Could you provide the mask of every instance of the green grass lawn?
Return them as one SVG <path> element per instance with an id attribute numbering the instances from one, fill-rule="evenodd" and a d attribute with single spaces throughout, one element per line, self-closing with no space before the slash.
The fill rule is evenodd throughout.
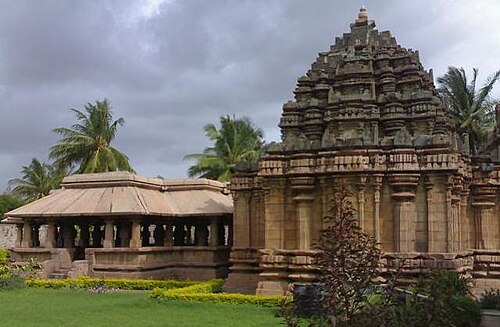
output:
<path id="1" fill-rule="evenodd" d="M 107 294 L 92 294 L 82 290 L 62 290 L 23 288 L 25 289 L 0 291 L 0 327 L 61 326 L 91 326 L 95 327 L 104 326 L 109 327 L 118 326 L 122 327 L 131 326 L 173 326 L 177 327 L 218 326 L 235 326 L 239 327 L 252 326 L 280 326 L 281 318 L 276 318 L 273 310 L 255 306 L 199 303 L 171 302 L 159 303 L 155 300 L 148 298 L 149 292 L 137 291 L 126 291 Z"/>

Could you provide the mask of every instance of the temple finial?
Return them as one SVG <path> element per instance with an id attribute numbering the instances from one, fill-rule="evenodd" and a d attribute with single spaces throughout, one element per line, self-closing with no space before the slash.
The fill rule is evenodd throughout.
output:
<path id="1" fill-rule="evenodd" d="M 358 20 L 362 21 L 366 21 L 368 18 L 367 10 L 365 6 L 361 6 L 360 11 L 359 9 Z"/>

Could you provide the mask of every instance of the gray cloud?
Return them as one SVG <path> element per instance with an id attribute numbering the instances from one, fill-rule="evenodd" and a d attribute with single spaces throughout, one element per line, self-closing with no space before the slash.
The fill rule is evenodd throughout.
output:
<path id="1" fill-rule="evenodd" d="M 327 50 L 335 37 L 349 30 L 349 25 L 356 16 L 361 1 L 301 0 L 276 1 L 184 0 L 166 0 L 156 9 L 150 1 L 88 0 L 84 1 L 0 0 L 0 189 L 4 188 L 8 180 L 17 176 L 21 166 L 35 156 L 45 159 L 49 148 L 57 140 L 51 133 L 52 128 L 71 124 L 74 118 L 67 108 L 82 107 L 87 102 L 107 98 L 111 100 L 116 117 L 124 117 L 127 124 L 119 131 L 116 146 L 129 155 L 138 173 L 150 176 L 184 177 L 189 163 L 181 160 L 186 153 L 201 151 L 208 144 L 201 130 L 205 123 L 218 121 L 218 116 L 228 114 L 247 115 L 263 128 L 269 141 L 279 139 L 278 123 L 281 112 L 281 104 L 291 98 L 296 78 L 305 73 L 319 52 Z M 391 30 L 401 45 L 420 50 L 421 59 L 427 69 L 434 68 L 435 76 L 444 73 L 448 65 L 480 68 L 481 73 L 486 74 L 498 69 L 500 38 L 496 25 L 500 18 L 500 4 L 496 1 L 384 1 L 366 0 L 365 4 L 380 30 Z M 494 93 L 500 98 L 498 87 Z"/>

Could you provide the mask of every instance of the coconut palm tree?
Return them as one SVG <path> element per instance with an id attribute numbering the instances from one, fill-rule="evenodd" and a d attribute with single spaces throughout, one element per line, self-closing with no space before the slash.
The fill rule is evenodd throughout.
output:
<path id="1" fill-rule="evenodd" d="M 477 90 L 477 84 L 478 69 L 474 68 L 471 80 L 468 80 L 465 70 L 463 68 L 449 67 L 447 73 L 437 79 L 440 86 L 438 91 L 444 98 L 447 102 L 457 130 L 461 134 L 468 133 L 470 141 L 470 150 L 472 155 L 476 155 L 480 149 L 485 143 L 487 134 L 494 126 L 494 102 L 491 98 L 491 92 L 495 84 L 500 79 L 500 70 L 489 76 L 484 84 Z"/>
<path id="2" fill-rule="evenodd" d="M 44 162 L 40 162 L 37 158 L 33 158 L 29 166 L 23 166 L 21 171 L 22 175 L 22 178 L 16 178 L 9 181 L 9 186 L 13 187 L 12 193 L 20 197 L 25 201 L 30 202 L 39 199 L 44 196 L 48 195 L 51 190 L 57 188 L 65 175 L 65 171 L 54 166 Z"/>
<path id="3" fill-rule="evenodd" d="M 113 171 L 133 171 L 129 163 L 129 158 L 124 154 L 113 147 L 110 144 L 116 136 L 118 127 L 124 124 L 123 117 L 113 121 L 112 112 L 107 100 L 96 101 L 95 104 L 89 103 L 85 106 L 85 112 L 75 109 L 71 109 L 76 116 L 79 122 L 73 125 L 69 128 L 64 127 L 53 129 L 54 133 L 62 136 L 58 143 L 52 147 L 49 155 L 51 159 L 54 159 L 56 164 L 62 167 L 66 167 L 70 170 L 76 173 L 93 173 Z"/>
<path id="4" fill-rule="evenodd" d="M 189 168 L 188 173 L 189 177 L 199 177 L 213 179 L 225 182 L 230 180 L 231 176 L 231 171 L 238 163 L 243 162 L 252 164 L 256 163 L 263 152 L 263 133 L 261 129 L 255 127 L 249 118 L 245 117 L 238 119 L 228 116 L 222 116 L 220 119 L 220 130 L 213 124 L 207 124 L 204 128 L 205 134 L 210 140 L 214 142 L 213 146 L 207 148 L 201 153 L 197 153 L 189 154 L 184 157 L 185 160 L 197 160 L 196 164 Z"/>

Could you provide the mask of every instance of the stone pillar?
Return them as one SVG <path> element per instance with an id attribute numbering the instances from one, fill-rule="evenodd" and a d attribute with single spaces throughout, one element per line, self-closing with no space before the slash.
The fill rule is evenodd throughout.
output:
<path id="1" fill-rule="evenodd" d="M 104 236 L 103 247 L 106 248 L 113 248 L 114 246 L 114 230 L 113 221 L 109 220 L 108 220 L 106 221 L 105 222 L 105 227 Z"/>
<path id="2" fill-rule="evenodd" d="M 55 248 L 57 244 L 56 243 L 56 234 L 57 232 L 55 222 L 49 222 L 48 225 L 47 230 L 47 234 L 44 246 L 46 248 Z"/>
<path id="3" fill-rule="evenodd" d="M 79 243 L 80 247 L 84 248 L 88 248 L 90 244 L 90 236 L 89 225 L 87 224 L 81 224 L 80 227 L 80 241 Z"/>
<path id="4" fill-rule="evenodd" d="M 173 226 L 171 223 L 167 223 L 165 226 L 165 233 L 164 242 L 164 246 L 169 247 L 173 245 Z"/>
<path id="5" fill-rule="evenodd" d="M 391 176 L 391 185 L 393 189 L 392 197 L 394 202 L 393 206 L 394 214 L 394 228 L 395 252 L 415 252 L 416 230 L 416 208 L 415 204 L 416 190 L 418 184 L 419 174 L 395 174 Z"/>
<path id="6" fill-rule="evenodd" d="M 118 245 L 121 247 L 129 247 L 130 245 L 130 241 L 131 227 L 129 224 L 125 223 L 121 223 L 119 226 L 118 232 L 117 233 L 119 240 L 120 241 Z"/>
<path id="7" fill-rule="evenodd" d="M 75 245 L 74 241 L 75 239 L 75 232 L 74 225 L 65 224 L 62 226 L 63 230 L 63 244 L 64 248 L 73 248 Z"/>
<path id="8" fill-rule="evenodd" d="M 132 221 L 131 230 L 130 247 L 133 248 L 139 248 L 142 246 L 141 237 L 141 228 L 140 221 L 138 220 L 134 220 Z"/>
<path id="9" fill-rule="evenodd" d="M 210 234 L 209 239 L 210 237 L 209 244 L 211 246 L 217 246 L 219 245 L 218 236 L 218 222 L 216 218 L 212 218 L 211 220 L 210 227 Z"/>
<path id="10" fill-rule="evenodd" d="M 22 247 L 23 231 L 23 224 L 16 224 L 16 242 L 15 246 L 18 247 Z"/>
<path id="11" fill-rule="evenodd" d="M 381 242 L 381 233 L 380 210 L 380 195 L 383 177 L 382 175 L 374 175 L 372 183 L 374 191 L 374 232 L 376 241 L 380 244 Z"/>
<path id="12" fill-rule="evenodd" d="M 23 225 L 22 232 L 22 236 L 21 247 L 24 248 L 30 248 L 32 245 L 32 239 L 31 235 L 32 231 L 31 228 L 31 224 L 28 222 L 24 222 Z"/>
<path id="13" fill-rule="evenodd" d="M 312 226 L 311 222 L 312 218 L 312 206 L 314 198 L 311 193 L 314 189 L 314 178 L 302 177 L 302 178 L 291 179 L 292 188 L 297 194 L 293 199 L 296 204 L 296 219 L 297 224 L 296 235 L 296 248 L 300 250 L 310 250 L 312 238 L 311 232 Z"/>

